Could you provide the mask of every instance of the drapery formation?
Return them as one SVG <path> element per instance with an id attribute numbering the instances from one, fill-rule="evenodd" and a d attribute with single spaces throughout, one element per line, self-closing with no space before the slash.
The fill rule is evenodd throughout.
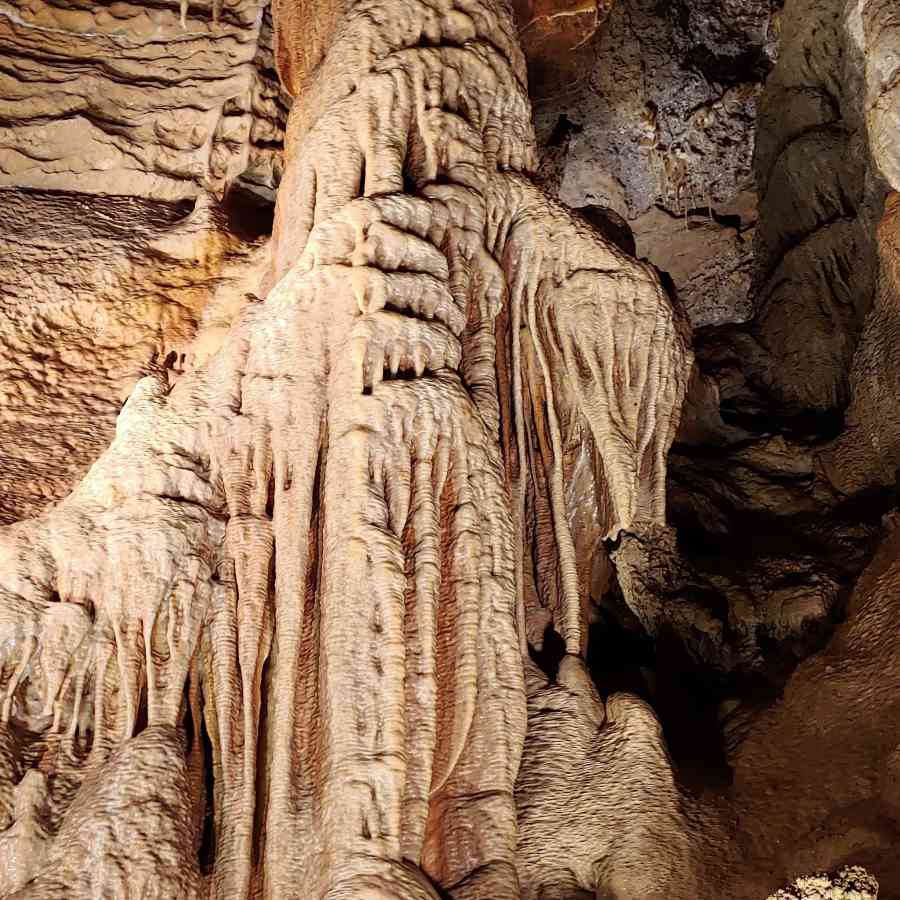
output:
<path id="1" fill-rule="evenodd" d="M 41 517 L 0 530 L 3 725 L 2 817 L 41 851 L 12 853 L 3 888 L 22 897 L 95 897 L 114 882 L 122 896 L 242 898 L 436 897 L 432 882 L 457 899 L 510 900 L 517 897 L 515 779 L 526 736 L 523 656 L 550 625 L 573 655 L 584 650 L 589 562 L 604 540 L 646 521 L 664 521 L 665 457 L 675 433 L 690 365 L 685 329 L 651 269 L 630 259 L 530 183 L 535 154 L 523 62 L 508 9 L 496 0 L 460 3 L 381 0 L 311 7 L 282 0 L 275 8 L 281 78 L 298 97 L 291 117 L 266 300 L 245 307 L 216 356 L 172 385 L 164 372 L 142 379 L 120 415 L 115 441 L 70 496 Z M 128 814 L 126 798 L 140 798 L 144 816 Z"/>

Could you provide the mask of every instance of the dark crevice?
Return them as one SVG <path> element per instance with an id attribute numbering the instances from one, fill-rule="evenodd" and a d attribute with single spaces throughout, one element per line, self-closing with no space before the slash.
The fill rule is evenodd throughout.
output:
<path id="1" fill-rule="evenodd" d="M 233 184 L 226 193 L 222 204 L 229 230 L 243 240 L 252 242 L 272 234 L 274 219 L 274 202 L 239 184 Z"/>
<path id="2" fill-rule="evenodd" d="M 271 696 L 271 657 L 267 657 L 263 665 L 261 681 L 259 720 L 257 740 L 257 754 L 256 781 L 252 849 L 254 865 L 258 865 L 264 853 L 265 827 L 267 808 L 267 789 L 266 766 L 258 763 L 268 758 L 268 750 L 269 736 L 272 725 L 269 718 L 269 705 L 268 701 Z M 269 597 L 274 596 L 274 558 L 270 568 L 270 586 Z"/>
<path id="3" fill-rule="evenodd" d="M 696 46 L 689 50 L 684 61 L 685 67 L 701 74 L 709 81 L 725 86 L 759 83 L 765 81 L 772 69 L 772 63 L 761 47 L 753 47 L 731 54 L 721 54 L 706 46 Z"/>
<path id="4" fill-rule="evenodd" d="M 622 598 L 616 586 L 595 611 L 595 619 L 590 628 L 587 664 L 593 680 L 604 701 L 614 693 L 625 692 L 638 696 L 652 706 L 661 723 L 668 747 L 680 779 L 688 789 L 699 791 L 711 787 L 723 787 L 731 782 L 731 770 L 727 762 L 718 715 L 719 703 L 726 693 L 687 652 L 680 637 L 666 625 L 655 638 L 648 635 Z"/>
<path id="5" fill-rule="evenodd" d="M 583 132 L 583 127 L 579 124 L 570 120 L 565 112 L 559 116 L 555 125 L 549 137 L 546 142 L 548 146 L 558 147 L 563 145 L 570 139 L 573 134 L 577 134 Z"/>
<path id="6" fill-rule="evenodd" d="M 552 683 L 556 681 L 560 664 L 566 653 L 565 641 L 554 628 L 552 624 L 548 624 L 545 629 L 540 649 L 529 644 L 529 655 L 531 659 L 547 676 Z"/>
<path id="7" fill-rule="evenodd" d="M 216 858 L 215 825 L 215 790 L 213 752 L 212 743 L 206 727 L 206 720 L 201 715 L 201 721 L 198 725 L 199 733 L 198 737 L 202 741 L 203 759 L 203 771 L 205 790 L 205 801 L 198 854 L 198 860 L 201 872 L 205 875 L 210 875 L 214 870 Z"/>

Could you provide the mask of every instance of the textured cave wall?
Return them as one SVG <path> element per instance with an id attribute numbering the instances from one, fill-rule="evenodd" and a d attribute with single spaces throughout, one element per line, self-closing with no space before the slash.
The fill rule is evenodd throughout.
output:
<path id="1" fill-rule="evenodd" d="M 897 772 L 896 646 L 893 637 L 897 613 L 898 533 L 895 515 L 886 520 L 886 537 L 849 597 L 845 621 L 839 625 L 825 648 L 805 659 L 790 676 L 780 697 L 750 722 L 732 758 L 733 782 L 728 792 L 735 821 L 735 854 L 730 863 L 727 896 L 761 896 L 797 871 L 833 871 L 848 865 L 862 865 L 875 875 L 885 898 L 895 895 L 900 879 L 896 849 L 898 837 Z M 857 887 L 866 897 L 865 884 Z"/>
<path id="2" fill-rule="evenodd" d="M 28 393 L 31 412 L 65 413 L 67 401 L 52 400 L 89 380 L 108 383 L 79 392 L 93 399 L 73 398 L 71 428 L 83 435 L 45 474 L 29 469 L 30 452 L 13 456 L 19 474 L 8 493 L 20 495 L 3 520 L 19 517 L 60 494 L 111 434 L 113 412 L 141 367 L 166 358 L 172 348 L 180 355 L 214 294 L 248 290 L 237 270 L 262 265 L 244 244 L 266 228 L 266 204 L 281 174 L 280 148 L 288 100 L 276 84 L 268 7 L 251 2 L 222 5 L 187 4 L 185 15 L 175 2 L 157 7 L 35 4 L 8 8 L 1 19 L 0 48 L 8 61 L 1 92 L 10 114 L 0 142 L 6 184 L 34 189 L 16 197 L 16 203 L 34 202 L 34 211 L 19 210 L 7 221 L 39 219 L 61 199 L 44 199 L 39 192 L 54 188 L 71 195 L 82 210 L 96 196 L 109 194 L 184 205 L 100 210 L 83 216 L 95 232 L 111 221 L 122 232 L 114 238 L 61 237 L 73 276 L 35 284 L 43 303 L 26 302 L 71 321 L 75 305 L 96 302 L 88 291 L 74 297 L 79 281 L 108 284 L 107 296 L 130 294 L 125 316 L 101 307 L 78 313 L 85 337 L 59 337 L 48 324 L 10 313 L 4 317 L 21 361 L 36 329 L 44 347 L 88 346 L 97 331 L 110 361 L 82 368 L 78 380 L 65 378 L 66 363 L 43 362 L 56 373 L 9 370 L 12 420 L 24 414 L 15 392 Z M 647 2 L 581 7 L 558 2 L 516 8 L 544 150 L 541 180 L 625 247 L 651 260 L 672 278 L 694 323 L 742 320 L 751 310 L 749 295 L 756 202 L 751 168 L 756 103 L 777 47 L 778 13 L 770 4 L 684 5 L 667 10 Z M 50 270 L 39 244 L 20 243 L 35 230 L 17 226 L 19 234 L 3 242 L 10 282 L 21 284 L 17 259 L 37 254 L 30 271 Z M 202 195 L 213 209 L 227 187 L 234 197 L 233 235 L 220 225 L 197 225 L 209 212 L 187 219 L 188 202 Z M 105 430 L 89 452 L 78 451 L 92 439 L 77 422 L 87 414 L 105 421 Z M 176 278 L 159 274 L 180 269 L 151 247 L 162 240 L 166 253 L 189 261 Z M 180 220 L 194 238 L 171 230 Z M 131 235 L 123 223 L 145 219 Z M 214 302 L 233 308 L 235 299 Z M 109 378 L 97 369 L 117 369 Z M 160 288 L 147 291 L 148 278 Z"/>
<path id="3" fill-rule="evenodd" d="M 874 302 L 865 322 L 850 374 L 850 398 L 845 435 L 821 459 L 828 479 L 844 494 L 852 496 L 894 484 L 900 460 L 900 428 L 895 407 L 900 341 L 897 316 L 900 297 L 898 194 L 900 175 L 898 168 L 897 126 L 900 95 L 896 77 L 900 71 L 896 49 L 900 35 L 900 14 L 891 3 L 857 3 L 847 5 L 846 21 L 852 48 L 860 67 L 860 90 L 873 166 L 889 190 L 882 216 L 874 235 L 877 251 Z"/>
<path id="4" fill-rule="evenodd" d="M 0 247 L 5 300 L 1 323 L 8 360 L 2 369 L 6 428 L 21 420 L 50 422 L 45 438 L 27 436 L 8 442 L 1 521 L 13 521 L 59 498 L 110 437 L 116 410 L 140 371 L 174 354 L 190 356 L 190 338 L 203 323 L 232 315 L 264 264 L 253 240 L 267 230 L 268 203 L 280 176 L 282 135 L 288 99 L 275 82 L 270 13 L 258 3 L 188 4 L 184 11 L 174 2 L 160 6 L 37 4 L 7 7 L 0 18 L 0 49 L 6 61 L 0 84 L 6 115 L 0 137 L 3 183 L 16 189 Z M 552 3 L 517 8 L 544 149 L 543 180 L 630 250 L 635 241 L 617 236 L 613 213 L 623 213 L 637 240 L 637 251 L 671 275 L 695 324 L 746 317 L 755 204 L 750 168 L 755 102 L 775 47 L 777 19 L 768 5 L 715 9 L 699 5 L 666 11 L 645 3 L 602 6 Z M 43 223 L 55 217 L 78 224 L 77 233 L 48 237 Z M 697 70 L 713 43 L 723 56 L 718 69 Z"/>
<path id="5" fill-rule="evenodd" d="M 891 797 L 898 717 L 888 698 L 896 663 L 883 639 L 896 606 L 892 583 L 896 546 L 890 521 L 881 517 L 896 505 L 897 441 L 896 368 L 896 203 L 890 174 L 895 152 L 896 78 L 897 7 L 874 3 L 788 3 L 779 11 L 777 59 L 759 92 L 752 169 L 759 201 L 747 300 L 753 315 L 745 322 L 701 329 L 694 334 L 699 364 L 692 415 L 670 462 L 670 511 L 678 532 L 661 531 L 651 540 L 626 539 L 614 554 L 624 598 L 604 605 L 632 633 L 654 633 L 656 656 L 645 656 L 647 691 L 661 715 L 670 747 L 712 811 L 727 796 L 738 850 L 728 896 L 762 896 L 799 870 L 832 870 L 858 861 L 876 872 L 885 896 L 897 890 L 897 821 Z M 704 750 L 679 722 L 687 713 L 708 744 L 720 740 L 725 788 L 711 788 L 710 774 L 722 761 Z M 689 684 L 687 692 L 666 687 L 673 677 Z"/>
<path id="6" fill-rule="evenodd" d="M 648 631 L 679 671 L 701 669 L 700 694 L 711 689 L 712 730 L 723 716 L 738 735 L 747 709 L 777 691 L 786 672 L 825 639 L 882 533 L 881 516 L 893 504 L 892 431 L 892 374 L 891 204 L 884 216 L 886 151 L 877 149 L 891 109 L 893 58 L 879 57 L 877 48 L 891 46 L 894 17 L 878 5 L 789 2 L 781 4 L 621 4 L 595 41 L 597 65 L 580 84 L 536 105 L 548 146 L 545 171 L 566 198 L 609 222 L 614 212 L 634 230 L 636 249 L 664 270 L 694 322 L 698 367 L 681 435 L 670 464 L 670 520 L 677 528 L 642 543 L 628 539 L 614 552 L 629 604 L 608 593 L 598 611 L 635 638 Z M 727 234 L 740 238 L 740 279 L 725 278 L 719 267 L 731 258 L 721 244 Z M 641 104 L 654 111 L 653 139 L 640 139 Z M 678 191 L 653 174 L 680 172 Z"/>
<path id="7" fill-rule="evenodd" d="M 62 497 L 111 439 L 116 415 L 138 376 L 155 367 L 180 371 L 207 356 L 249 293 L 259 289 L 274 196 L 281 174 L 283 129 L 289 104 L 273 70 L 271 18 L 267 6 L 254 2 L 206 4 L 39 3 L 0 6 L 0 285 L 0 524 L 17 520 Z"/>
<path id="8" fill-rule="evenodd" d="M 0 523 L 15 521 L 39 510 L 46 502 L 60 499 L 111 439 L 117 414 L 139 375 L 153 368 L 170 367 L 179 371 L 212 349 L 248 292 L 256 290 L 265 259 L 265 246 L 229 229 L 227 213 L 206 200 L 173 202 L 122 196 L 105 197 L 58 192 L 7 189 L 1 192 L 5 215 L 0 231 L 0 279 L 4 300 L 0 316 Z"/>
<path id="9" fill-rule="evenodd" d="M 800 872 L 862 862 L 878 875 L 887 898 L 900 887 L 892 852 L 897 836 L 893 682 L 882 675 L 898 666 L 888 642 L 896 551 L 894 532 L 855 590 L 882 536 L 900 457 L 897 207 L 898 165 L 897 10 L 889 0 L 620 3 L 519 3 L 516 10 L 532 82 L 544 185 L 621 246 L 659 266 L 696 327 L 699 362 L 687 418 L 670 464 L 670 528 L 624 538 L 612 553 L 620 578 L 611 585 L 604 553 L 596 565 L 590 667 L 604 700 L 624 685 L 646 698 L 610 701 L 601 737 L 593 688 L 578 670 L 532 692 L 528 705 L 552 739 L 560 722 L 572 725 L 559 766 L 589 787 L 577 797 L 584 817 L 617 827 L 616 786 L 644 772 L 624 807 L 631 821 L 645 804 L 659 807 L 663 841 L 645 834 L 609 847 L 565 846 L 535 875 L 576 891 L 601 858 L 624 879 L 654 857 L 644 891 L 680 878 L 685 898 L 702 896 L 697 885 L 728 884 L 730 897 L 762 897 Z M 24 518 L 62 497 L 110 441 L 119 408 L 140 373 L 167 367 L 173 380 L 210 354 L 269 266 L 268 234 L 288 100 L 276 87 L 268 12 L 255 3 L 131 5 L 8 4 L 0 8 L 0 170 L 4 208 L 0 238 L 0 524 Z M 563 822 L 571 813 L 551 782 L 533 787 Z M 561 879 L 556 864 L 576 857 L 584 870 Z M 711 857 L 734 866 L 733 880 L 704 866 Z M 523 780 L 542 751 L 539 740 L 527 749 Z M 542 841 L 551 817 L 534 808 Z M 733 829 L 732 809 L 753 825 Z"/>
<path id="10" fill-rule="evenodd" d="M 873 645 L 832 652 L 832 629 L 857 607 L 848 599 L 886 531 L 881 516 L 894 506 L 898 463 L 896 198 L 888 193 L 896 159 L 897 10 L 891 3 L 619 3 L 589 42 L 596 57 L 584 75 L 536 92 L 537 129 L 545 147 L 541 172 L 546 184 L 612 233 L 632 231 L 636 250 L 664 270 L 693 321 L 699 366 L 681 435 L 670 460 L 670 528 L 638 539 L 627 536 L 613 552 L 619 586 L 596 582 L 594 652 L 588 656 L 599 685 L 628 687 L 653 703 L 682 777 L 715 811 L 722 796 L 739 805 L 758 845 L 743 850 L 752 861 L 725 893 L 729 896 L 763 896 L 798 872 L 861 862 L 875 866 L 888 897 L 897 883 L 890 851 L 897 827 L 881 805 L 879 786 L 853 794 L 865 774 L 845 785 L 828 761 L 855 746 L 848 733 L 831 730 L 828 689 L 808 714 L 818 756 L 791 727 L 807 716 L 800 703 L 784 714 L 777 737 L 760 711 L 778 707 L 786 684 L 829 684 L 793 671 L 799 661 L 822 652 L 846 653 L 844 661 L 815 663 L 843 670 L 879 653 Z M 861 673 L 855 683 L 864 717 L 875 717 L 871 771 L 887 766 L 897 714 L 882 709 Z M 775 746 L 784 744 L 779 780 L 777 789 L 760 781 Z M 799 817 L 817 824 L 802 840 L 788 826 Z M 857 621 L 858 633 L 878 634 L 883 626 Z M 701 856 L 720 857 L 723 849 L 706 847 Z M 850 796 L 828 808 L 824 797 Z M 795 790 L 803 810 L 791 808 Z"/>
<path id="11" fill-rule="evenodd" d="M 634 234 L 638 252 L 670 275 L 695 326 L 747 319 L 757 205 L 752 163 L 757 109 L 765 78 L 777 54 L 780 13 L 775 2 L 695 3 L 658 4 L 649 0 L 628 0 L 615 4 L 604 27 L 585 39 L 592 56 L 582 67 L 579 78 L 537 86 L 535 110 L 539 137 L 547 141 L 547 174 L 563 199 L 577 208 L 601 207 L 625 218 Z"/>
<path id="12" fill-rule="evenodd" d="M 220 190 L 239 178 L 271 193 L 280 176 L 280 146 L 285 112 L 271 57 L 271 28 L 262 3 L 251 0 L 154 4 L 47 2 L 5 4 L 0 12 L 0 47 L 6 62 L 0 81 L 0 108 L 2 112 L 0 186 L 133 196 L 159 200 L 177 200 L 196 196 L 200 189 Z"/>
<path id="13" fill-rule="evenodd" d="M 215 897 L 295 896 L 298 882 L 316 896 L 436 896 L 424 873 L 461 900 L 518 898 L 514 782 L 527 726 L 522 655 L 533 605 L 515 589 L 530 578 L 573 660 L 583 650 L 583 568 L 575 558 L 564 491 L 570 447 L 589 441 L 600 538 L 664 519 L 666 454 L 675 435 L 691 363 L 686 326 L 651 267 L 636 262 L 528 181 L 536 157 L 523 62 L 508 8 L 490 2 L 462 11 L 409 3 L 349 6 L 316 72 L 307 72 L 304 23 L 276 16 L 278 68 L 298 97 L 291 111 L 270 264 L 276 287 L 240 312 L 218 354 L 177 378 L 163 370 L 139 381 L 118 419 L 115 439 L 71 493 L 38 517 L 2 530 L 3 594 L 9 637 L 5 713 L 46 772 L 84 778 L 68 793 L 51 783 L 50 847 L 44 847 L 34 822 L 43 812 L 39 788 L 14 811 L 45 857 L 22 896 L 95 896 L 106 876 L 82 862 L 85 844 L 116 860 L 116 885 L 141 891 L 156 876 L 163 896 L 195 896 L 199 883 L 187 827 L 196 823 L 211 770 L 216 856 L 206 874 Z M 191 724 L 188 766 L 191 783 L 151 779 L 176 748 L 157 728 Z M 159 860 L 147 862 L 148 833 L 133 848 L 129 790 L 163 822 Z M 200 721 L 209 737 L 209 759 L 200 747 Z"/>

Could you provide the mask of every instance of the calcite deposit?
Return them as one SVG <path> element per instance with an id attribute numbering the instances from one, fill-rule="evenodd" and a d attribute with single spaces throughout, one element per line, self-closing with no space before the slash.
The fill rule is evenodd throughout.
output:
<path id="1" fill-rule="evenodd" d="M 650 268 L 631 260 L 527 180 L 536 159 L 522 57 L 508 10 L 489 4 L 464 9 L 386 2 L 318 16 L 322 47 L 304 42 L 302 10 L 275 6 L 275 57 L 293 104 L 264 301 L 244 307 L 216 354 L 173 384 L 164 370 L 139 381 L 118 419 L 115 439 L 71 494 L 47 512 L 3 531 L 3 603 L 8 622 L 5 724 L 51 740 L 41 764 L 82 783 L 72 803 L 53 803 L 54 850 L 24 895 L 95 896 L 105 874 L 76 875 L 86 850 L 114 860 L 120 893 L 154 878 L 166 897 L 199 891 L 189 825 L 211 815 L 215 850 L 207 876 L 214 897 L 295 896 L 298 881 L 314 896 L 433 896 L 428 879 L 458 898 L 519 897 L 513 788 L 526 730 L 522 653 L 550 622 L 576 657 L 586 645 L 587 553 L 622 530 L 664 519 L 665 457 L 675 435 L 690 365 L 685 327 Z M 140 836 L 126 840 L 125 802 L 173 750 L 149 735 L 181 727 L 191 732 L 181 791 L 140 802 L 172 832 L 173 861 L 147 864 Z M 565 485 L 575 466 L 588 465 L 595 513 L 574 525 Z M 95 830 L 118 835 L 100 848 Z"/>
<path id="2" fill-rule="evenodd" d="M 878 883 L 861 867 L 845 867 L 833 878 L 826 875 L 818 875 L 799 878 L 788 888 L 775 893 L 769 900 L 876 900 L 878 892 Z"/>
<path id="3" fill-rule="evenodd" d="M 890 0 L 505 1 L 501 0 L 169 0 L 0 2 L 0 897 L 22 900 L 439 900 L 872 900 L 900 889 L 898 566 L 896 491 L 900 430 L 897 397 L 899 12 Z"/>

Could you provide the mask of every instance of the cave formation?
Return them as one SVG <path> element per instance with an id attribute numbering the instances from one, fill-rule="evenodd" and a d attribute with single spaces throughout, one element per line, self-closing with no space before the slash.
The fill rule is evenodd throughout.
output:
<path id="1" fill-rule="evenodd" d="M 406 900 L 764 900 L 900 897 L 900 654 L 895 645 L 900 556 L 896 487 L 900 432 L 895 386 L 900 358 L 900 9 L 893 0 L 618 0 L 604 3 L 398 0 L 73 3 L 35 0 L 0 5 L 0 634 L 0 896 L 14 898 L 270 898 Z"/>

